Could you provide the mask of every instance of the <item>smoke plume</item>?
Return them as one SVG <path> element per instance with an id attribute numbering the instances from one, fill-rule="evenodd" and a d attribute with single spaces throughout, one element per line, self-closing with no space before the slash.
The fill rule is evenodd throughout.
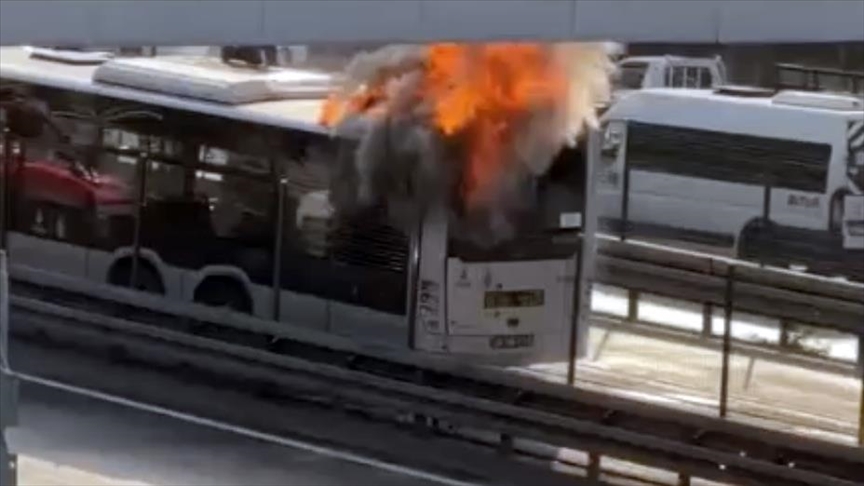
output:
<path id="1" fill-rule="evenodd" d="M 358 140 L 356 147 L 344 156 L 331 197 L 337 210 L 367 206 L 386 200 L 393 221 L 400 225 L 411 225 L 428 206 L 441 203 L 450 208 L 457 235 L 487 245 L 512 236 L 515 230 L 514 216 L 534 204 L 534 181 L 548 171 L 556 154 L 565 146 L 575 144 L 584 127 L 597 123 L 595 107 L 609 99 L 609 77 L 613 68 L 603 44 L 501 44 L 434 44 L 429 46 L 397 45 L 358 55 L 347 67 L 341 87 L 329 97 L 322 113 L 322 123 L 332 127 L 337 135 Z"/>

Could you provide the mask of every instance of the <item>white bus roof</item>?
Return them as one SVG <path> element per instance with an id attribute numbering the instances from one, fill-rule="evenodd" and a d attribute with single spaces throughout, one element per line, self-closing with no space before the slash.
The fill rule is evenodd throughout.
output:
<path id="1" fill-rule="evenodd" d="M 838 133 L 838 126 L 849 121 L 861 121 L 864 115 L 861 101 L 855 97 L 820 93 L 783 91 L 771 96 L 743 96 L 719 93 L 709 90 L 650 88 L 631 92 L 612 105 L 603 116 L 603 120 L 624 120 L 759 136 L 794 139 L 805 141 L 822 142 Z"/>
<path id="2" fill-rule="evenodd" d="M 322 88 L 325 75 L 307 71 L 283 70 L 280 75 L 282 80 L 300 81 L 303 86 L 297 99 L 285 99 L 285 88 L 275 100 L 257 101 L 258 95 L 252 95 L 253 88 L 260 87 L 261 81 L 242 84 L 239 91 L 235 90 L 227 99 L 219 99 L 212 89 L 209 96 L 210 100 L 175 94 L 165 94 L 164 83 L 172 74 L 185 75 L 184 82 L 195 89 L 195 83 L 188 84 L 190 71 L 179 70 L 175 67 L 184 64 L 180 58 L 154 59 L 139 58 L 109 61 L 124 69 L 114 69 L 109 76 L 111 84 L 94 80 L 94 76 L 103 64 L 73 64 L 31 57 L 29 50 L 21 47 L 2 47 L 0 51 L 0 77 L 5 79 L 138 102 L 260 124 L 324 134 L 331 132 L 318 123 L 321 110 L 324 101 Z M 236 82 L 240 72 L 248 75 L 250 71 L 221 65 L 224 83 Z M 130 83 L 137 69 L 139 74 L 147 78 L 136 82 L 140 87 L 142 82 L 147 89 L 125 87 Z M 175 68 L 162 70 L 160 76 L 151 76 L 156 66 L 171 66 Z M 203 89 L 209 80 L 198 82 L 197 89 Z M 256 101 L 243 103 L 244 98 Z M 106 72 L 103 68 L 101 77 L 105 78 Z M 211 77 L 210 82 L 211 88 L 215 81 Z M 272 81 L 266 81 L 272 89 Z"/>

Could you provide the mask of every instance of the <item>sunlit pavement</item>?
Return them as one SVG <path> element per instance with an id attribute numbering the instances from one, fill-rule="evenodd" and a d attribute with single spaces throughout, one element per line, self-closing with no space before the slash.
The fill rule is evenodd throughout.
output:
<path id="1" fill-rule="evenodd" d="M 612 332 L 598 350 L 605 330 L 596 328 L 591 330 L 589 355 L 597 358 L 577 362 L 577 378 L 579 386 L 610 392 L 629 398 L 711 414 L 717 414 L 722 361 L 719 351 L 630 334 L 620 331 Z M 729 411 L 733 419 L 758 423 L 767 427 L 849 443 L 855 442 L 862 384 L 857 378 L 759 359 L 752 361 L 749 357 L 733 354 L 730 364 Z M 550 381 L 562 382 L 566 374 L 566 362 L 533 365 L 523 371 Z"/>

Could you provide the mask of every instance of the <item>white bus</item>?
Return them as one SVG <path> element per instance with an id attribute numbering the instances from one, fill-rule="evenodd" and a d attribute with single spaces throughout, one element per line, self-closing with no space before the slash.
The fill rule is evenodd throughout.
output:
<path id="1" fill-rule="evenodd" d="M 40 110 L 48 122 L 42 130 L 17 129 L 33 125 L 14 103 L 5 105 L 4 159 L 9 205 L 5 237 L 12 263 L 95 281 L 123 285 L 185 301 L 225 307 L 262 318 L 297 324 L 375 342 L 507 363 L 564 359 L 572 316 L 578 235 L 571 213 L 582 211 L 582 160 L 576 151 L 564 151 L 549 176 L 537 181 L 539 187 L 557 187 L 553 204 L 539 190 L 537 212 L 521 236 L 493 248 L 482 248 L 448 237 L 447 219 L 432 210 L 416 235 L 407 235 L 387 223 L 382 206 L 349 216 L 334 215 L 328 196 L 338 152 L 357 142 L 335 139 L 317 120 L 331 80 L 329 75 L 296 70 L 242 66 L 215 58 L 189 56 L 79 59 L 67 63 L 61 54 L 33 56 L 25 47 L 0 49 L 0 81 L 3 89 Z"/>
<path id="2" fill-rule="evenodd" d="M 602 226 L 624 236 L 688 244 L 770 264 L 803 266 L 814 272 L 863 278 L 864 266 L 864 103 L 856 97 L 788 91 L 774 92 L 733 87 L 710 90 L 653 89 L 636 92 L 618 102 L 604 114 L 605 132 L 604 152 L 598 192 L 598 212 Z"/>

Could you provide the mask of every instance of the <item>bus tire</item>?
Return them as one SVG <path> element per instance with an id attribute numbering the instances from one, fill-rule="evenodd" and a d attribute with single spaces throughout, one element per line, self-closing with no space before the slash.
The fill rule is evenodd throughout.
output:
<path id="1" fill-rule="evenodd" d="M 754 219 L 747 223 L 741 232 L 738 238 L 737 253 L 737 258 L 744 260 L 758 260 L 766 253 L 762 249 L 765 245 L 766 241 L 770 235 L 769 223 L 766 224 L 762 219 Z"/>
<path id="2" fill-rule="evenodd" d="M 196 302 L 215 307 L 226 307 L 235 311 L 250 314 L 252 313 L 252 304 L 251 299 L 243 284 L 235 278 L 223 276 L 206 277 L 197 287 L 194 294 L 194 300 Z"/>
<path id="3" fill-rule="evenodd" d="M 845 190 L 838 190 L 831 197 L 829 205 L 829 231 L 833 233 L 840 233 L 842 230 L 845 196 L 849 193 Z"/>
<path id="4" fill-rule="evenodd" d="M 140 259 L 137 271 L 136 285 L 133 288 L 141 291 L 158 294 L 164 294 L 164 285 L 157 269 L 148 260 Z M 108 283 L 114 285 L 125 287 L 130 287 L 132 268 L 132 258 L 125 258 L 115 262 L 109 271 L 108 278 Z"/>

